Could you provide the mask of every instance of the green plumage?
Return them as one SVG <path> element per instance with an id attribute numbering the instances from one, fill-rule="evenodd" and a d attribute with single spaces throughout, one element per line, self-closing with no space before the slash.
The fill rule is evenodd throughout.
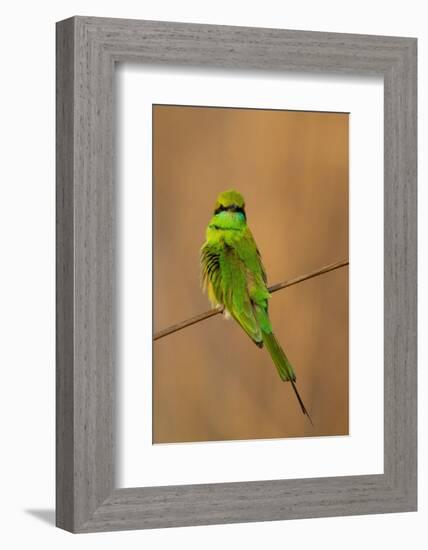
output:
<path id="1" fill-rule="evenodd" d="M 247 224 L 244 199 L 241 194 L 233 189 L 222 193 L 218 196 L 214 212 L 206 231 L 206 241 L 201 250 L 201 266 L 203 283 L 212 304 L 224 306 L 227 313 L 234 318 L 252 340 L 260 347 L 264 345 L 270 354 L 280 376 L 283 381 L 290 381 L 303 412 L 311 419 L 297 391 L 295 384 L 296 377 L 292 367 L 280 345 L 273 334 L 268 312 L 268 301 L 270 296 L 267 286 L 266 274 L 255 241 Z"/>

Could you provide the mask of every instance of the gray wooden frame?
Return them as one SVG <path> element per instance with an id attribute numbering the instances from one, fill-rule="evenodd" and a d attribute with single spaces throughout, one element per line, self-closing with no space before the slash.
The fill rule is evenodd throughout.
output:
<path id="1" fill-rule="evenodd" d="M 57 479 L 57 526 L 73 532 L 84 532 L 363 514 L 417 510 L 416 267 L 416 139 L 416 39 L 410 38 L 341 34 L 99 18 L 76 17 L 57 23 Z M 115 62 L 132 62 L 148 64 L 188 65 L 250 70 L 331 72 L 360 75 L 381 75 L 384 79 L 385 278 L 384 283 L 384 473 L 378 475 L 118 489 L 114 485 L 115 433 L 114 427 L 115 301 L 115 215 L 113 102 Z M 361 375 L 369 376 L 369 361 Z"/>

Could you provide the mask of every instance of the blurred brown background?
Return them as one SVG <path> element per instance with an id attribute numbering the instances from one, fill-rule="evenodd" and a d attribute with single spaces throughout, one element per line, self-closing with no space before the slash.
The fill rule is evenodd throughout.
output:
<path id="1" fill-rule="evenodd" d="M 248 222 L 261 252 L 270 285 L 299 275 L 348 257 L 348 114 L 169 106 L 153 106 L 154 184 L 154 331 L 159 330 L 206 310 L 210 306 L 200 287 L 199 253 L 217 194 L 234 187 L 245 196 Z M 289 383 L 282 383 L 267 352 L 256 347 L 234 321 L 217 316 L 154 342 L 153 385 L 153 443 L 348 434 L 348 271 L 346 267 L 275 293 L 270 300 L 270 315 L 275 333 L 295 368 L 298 388 L 314 422 L 314 428 L 302 413 Z"/>

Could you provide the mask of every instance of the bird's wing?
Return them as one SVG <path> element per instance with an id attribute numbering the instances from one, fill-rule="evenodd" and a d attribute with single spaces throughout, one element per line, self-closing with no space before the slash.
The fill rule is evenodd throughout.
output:
<path id="1" fill-rule="evenodd" d="M 260 271 L 263 282 L 267 285 L 267 277 L 266 272 L 264 267 L 259 249 L 256 246 L 257 257 L 260 268 Z"/>
<path id="2" fill-rule="evenodd" d="M 207 291 L 208 297 L 213 306 L 223 305 L 222 291 L 221 286 L 220 257 L 218 248 L 214 247 L 207 242 L 202 246 L 200 259 L 202 283 L 203 289 Z"/>
<path id="3" fill-rule="evenodd" d="M 270 326 L 267 314 L 267 299 L 269 295 L 266 286 L 266 274 L 256 245 L 251 233 L 248 229 L 242 235 L 241 239 L 234 240 L 233 245 L 224 243 L 220 246 L 206 242 L 201 250 L 201 270 L 203 287 L 207 290 L 209 298 L 213 305 L 224 305 L 230 314 L 257 345 L 263 345 L 262 330 Z"/>
<path id="4" fill-rule="evenodd" d="M 220 255 L 221 282 L 224 304 L 229 312 L 253 341 L 258 345 L 262 345 L 263 340 L 260 326 L 256 317 L 253 303 L 249 293 L 249 285 L 251 282 L 252 275 L 235 247 L 225 245 Z"/>
<path id="5" fill-rule="evenodd" d="M 260 253 L 258 249 L 252 234 L 248 227 L 242 237 L 237 243 L 235 247 L 238 254 L 245 266 L 247 275 L 247 286 L 250 297 L 253 302 L 260 307 L 267 310 L 267 301 L 270 295 L 267 286 L 267 276 L 262 262 Z"/>
<path id="6" fill-rule="evenodd" d="M 250 230 L 247 228 L 242 237 L 236 244 L 236 251 L 245 266 L 248 293 L 252 304 L 255 317 L 262 332 L 271 332 L 271 327 L 268 312 L 268 302 L 270 295 L 267 286 L 267 279 L 265 269 L 262 262 L 260 253 Z"/>

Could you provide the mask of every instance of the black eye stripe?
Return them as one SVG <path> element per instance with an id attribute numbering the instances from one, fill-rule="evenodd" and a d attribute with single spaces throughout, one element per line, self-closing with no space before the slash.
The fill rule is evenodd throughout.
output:
<path id="1" fill-rule="evenodd" d="M 223 211 L 227 211 L 238 212 L 242 213 L 244 216 L 245 218 L 245 211 L 243 207 L 240 207 L 234 204 L 233 204 L 226 207 L 222 205 L 221 205 L 215 210 L 214 214 L 217 214 Z"/>

